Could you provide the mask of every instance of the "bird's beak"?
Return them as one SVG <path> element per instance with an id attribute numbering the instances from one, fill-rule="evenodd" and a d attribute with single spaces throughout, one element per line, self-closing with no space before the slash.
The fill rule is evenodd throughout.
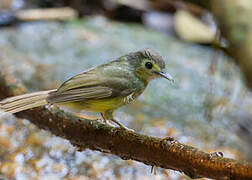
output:
<path id="1" fill-rule="evenodd" d="M 175 81 L 171 75 L 165 72 L 162 72 L 162 71 L 158 73 L 161 77 L 166 79 L 174 83 Z"/>

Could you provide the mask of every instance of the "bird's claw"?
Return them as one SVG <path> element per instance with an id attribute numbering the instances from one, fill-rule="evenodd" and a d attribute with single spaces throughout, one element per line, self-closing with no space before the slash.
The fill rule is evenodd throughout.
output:
<path id="1" fill-rule="evenodd" d="M 134 130 L 129 128 L 128 128 L 116 120 L 115 119 L 111 119 L 111 121 L 117 124 L 121 129 L 126 130 L 133 132 L 134 132 Z"/>
<path id="2" fill-rule="evenodd" d="M 128 128 L 125 126 L 120 126 L 121 129 L 126 130 L 132 132 L 136 132 L 132 129 Z"/>

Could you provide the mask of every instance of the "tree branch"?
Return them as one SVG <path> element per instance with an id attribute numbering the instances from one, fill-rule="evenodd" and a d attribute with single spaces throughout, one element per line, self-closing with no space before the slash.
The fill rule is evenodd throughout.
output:
<path id="1" fill-rule="evenodd" d="M 69 140 L 73 145 L 79 147 L 81 151 L 87 148 L 116 155 L 125 160 L 130 159 L 145 163 L 145 164 L 180 171 L 193 178 L 205 177 L 219 179 L 252 179 L 252 163 L 242 162 L 227 158 L 220 157 L 215 155 L 203 152 L 193 147 L 182 144 L 172 138 L 166 138 L 164 139 L 143 135 L 129 131 L 122 130 L 118 128 L 108 126 L 99 122 L 80 118 L 56 108 L 49 110 L 45 107 L 36 108 L 15 114 L 18 117 L 25 118 L 40 128 L 45 129 L 56 135 Z M 0 100 L 8 96 L 12 96 L 24 93 L 25 89 L 22 85 L 17 83 L 10 75 L 4 75 L 0 70 Z"/>
<path id="2" fill-rule="evenodd" d="M 252 72 L 251 74 L 252 68 L 252 28 L 251 23 L 252 15 L 251 11 L 252 11 L 252 0 L 221 0 L 223 1 L 215 0 L 207 0 L 203 1 L 199 0 L 184 0 L 198 5 L 211 11 L 216 19 L 222 34 L 228 41 L 229 45 L 227 49 L 228 54 L 232 57 L 240 68 L 245 78 L 245 81 L 249 89 L 252 90 Z"/>

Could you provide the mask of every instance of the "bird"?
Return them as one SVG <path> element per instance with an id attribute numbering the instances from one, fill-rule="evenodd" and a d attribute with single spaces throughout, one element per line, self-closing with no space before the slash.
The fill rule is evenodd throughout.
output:
<path id="1" fill-rule="evenodd" d="M 25 94 L 7 98 L 1 101 L 0 102 L 0 109 L 6 113 L 10 113 L 13 114 L 33 108 L 46 105 L 54 105 L 61 106 L 78 111 L 84 110 L 101 113 L 104 123 L 108 124 L 108 120 L 117 124 L 121 129 L 129 129 L 114 118 L 114 111 L 120 107 L 134 102 L 140 94 L 142 94 L 151 80 L 159 78 L 164 78 L 174 83 L 173 77 L 165 71 L 165 62 L 161 56 L 155 51 L 147 48 L 138 51 L 129 53 L 109 62 L 90 69 L 74 76 L 67 80 L 56 89 L 42 91 Z"/>

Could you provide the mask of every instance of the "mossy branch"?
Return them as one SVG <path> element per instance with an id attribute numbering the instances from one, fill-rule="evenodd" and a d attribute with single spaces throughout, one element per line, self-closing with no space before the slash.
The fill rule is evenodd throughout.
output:
<path id="1" fill-rule="evenodd" d="M 231 159 L 221 157 L 211 154 L 203 152 L 194 147 L 188 146 L 178 142 L 172 138 L 165 138 L 165 139 L 143 135 L 134 132 L 122 130 L 118 128 L 108 126 L 99 122 L 80 118 L 56 108 L 49 110 L 45 107 L 41 107 L 18 113 L 15 115 L 21 118 L 25 118 L 40 128 L 45 129 L 56 135 L 66 139 L 81 150 L 88 148 L 90 149 L 113 154 L 118 156 L 125 160 L 130 159 L 145 163 L 145 164 L 180 171 L 193 178 L 205 177 L 217 179 L 243 179 L 245 180 L 252 179 L 252 163 L 238 161 Z M 0 73 L 0 100 L 8 96 L 12 96 L 24 93 L 26 89 L 22 85 L 17 83 L 10 75 L 4 75 Z"/>

